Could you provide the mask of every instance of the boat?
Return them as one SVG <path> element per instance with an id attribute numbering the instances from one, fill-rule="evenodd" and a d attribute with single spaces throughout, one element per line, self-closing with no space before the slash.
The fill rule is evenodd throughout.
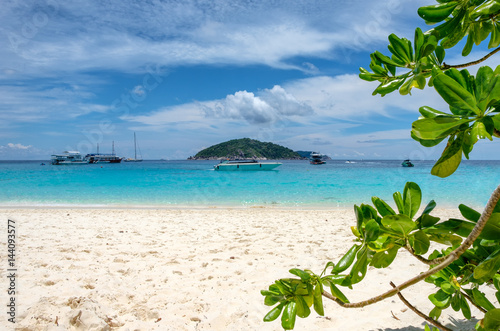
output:
<path id="1" fill-rule="evenodd" d="M 123 159 L 115 154 L 114 147 L 114 143 L 113 141 L 112 148 L 112 153 L 110 154 L 103 154 L 99 153 L 99 145 L 97 145 L 97 153 L 89 154 L 87 154 L 85 158 L 88 160 L 88 163 L 120 163 Z"/>
<path id="2" fill-rule="evenodd" d="M 316 152 L 312 152 L 310 155 L 310 164 L 317 165 L 321 164 L 325 164 L 326 163 L 323 159 L 322 161 L 322 156 L 321 154 Z"/>
<path id="3" fill-rule="evenodd" d="M 283 163 L 273 162 L 268 162 L 264 163 L 253 160 L 225 160 L 214 166 L 214 170 L 221 171 L 252 171 L 267 170 L 271 170 L 281 165 Z"/>
<path id="4" fill-rule="evenodd" d="M 137 156 L 137 147 L 136 138 L 136 134 L 134 131 L 134 158 L 128 158 L 123 161 L 128 162 L 142 162 L 143 160 L 142 158 L 138 159 Z"/>
<path id="5" fill-rule="evenodd" d="M 402 166 L 405 167 L 414 167 L 414 166 L 408 158 L 406 161 L 405 159 L 402 163 Z"/>
<path id="6" fill-rule="evenodd" d="M 82 154 L 77 151 L 65 151 L 61 154 L 55 154 L 51 156 L 51 164 L 54 165 L 79 165 L 88 164 L 89 162 Z"/>

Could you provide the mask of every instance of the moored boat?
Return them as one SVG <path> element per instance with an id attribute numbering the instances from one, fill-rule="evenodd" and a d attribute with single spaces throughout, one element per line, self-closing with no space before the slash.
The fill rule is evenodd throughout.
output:
<path id="1" fill-rule="evenodd" d="M 267 162 L 263 163 L 255 160 L 226 160 L 214 166 L 214 170 L 221 171 L 253 171 L 266 170 L 270 170 L 274 169 L 282 164 L 277 162 Z"/>
<path id="2" fill-rule="evenodd" d="M 405 159 L 402 163 L 402 166 L 405 167 L 414 167 L 414 166 L 408 158 L 406 161 Z"/>
<path id="3" fill-rule="evenodd" d="M 114 143 L 113 141 L 112 148 L 112 153 L 110 154 L 103 154 L 99 153 L 99 145 L 97 145 L 97 153 L 87 154 L 85 158 L 88 160 L 88 163 L 120 163 L 123 159 L 123 158 L 116 155 L 114 149 Z"/>
<path id="4" fill-rule="evenodd" d="M 128 162 L 141 162 L 144 160 L 141 158 L 137 159 L 137 145 L 136 138 L 136 134 L 134 131 L 134 158 L 128 158 L 123 161 Z"/>
<path id="5" fill-rule="evenodd" d="M 322 156 L 321 154 L 316 152 L 312 152 L 310 156 L 310 164 L 317 165 L 321 164 L 325 164 L 326 163 L 323 159 L 322 161 Z"/>
<path id="6" fill-rule="evenodd" d="M 77 151 L 66 151 L 61 154 L 55 154 L 51 156 L 51 164 L 54 165 L 79 165 L 88 164 L 89 162 L 82 154 Z"/>

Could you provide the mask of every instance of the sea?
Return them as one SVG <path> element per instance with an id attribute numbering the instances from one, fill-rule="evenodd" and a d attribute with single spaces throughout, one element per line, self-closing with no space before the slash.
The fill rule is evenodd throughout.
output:
<path id="1" fill-rule="evenodd" d="M 438 207 L 453 208 L 462 203 L 478 209 L 483 208 L 492 192 L 500 183 L 500 161 L 465 160 L 454 174 L 444 179 L 429 174 L 435 161 L 414 161 L 414 168 L 403 168 L 400 160 L 359 160 L 348 163 L 344 160 L 330 160 L 324 165 L 312 165 L 306 160 L 285 160 L 280 167 L 270 171 L 224 172 L 212 170 L 217 161 L 197 161 L 191 160 L 169 161 L 145 161 L 137 163 L 72 165 L 52 165 L 47 161 L 0 161 L 0 207 L 105 207 L 170 208 L 243 207 L 321 208 L 352 208 L 353 204 L 371 203 L 371 196 L 381 197 L 393 206 L 392 194 L 399 190 L 402 194 L 406 181 L 416 182 L 422 189 L 423 204 L 435 199 Z"/>

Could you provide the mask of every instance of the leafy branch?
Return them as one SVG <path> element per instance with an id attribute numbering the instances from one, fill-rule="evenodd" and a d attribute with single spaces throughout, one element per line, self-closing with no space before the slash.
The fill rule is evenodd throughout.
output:
<path id="1" fill-rule="evenodd" d="M 472 244 L 479 236 L 488 221 L 500 198 L 500 184 L 492 194 L 478 222 L 469 235 L 458 248 L 445 257 L 435 259 L 430 262 L 435 263 L 440 263 L 430 269 L 416 276 L 398 286 L 393 286 L 393 289 L 370 299 L 355 303 L 345 303 L 325 291 L 321 294 L 327 298 L 334 301 L 345 308 L 361 308 L 376 303 L 394 295 L 407 288 L 442 270 L 458 259 Z"/>

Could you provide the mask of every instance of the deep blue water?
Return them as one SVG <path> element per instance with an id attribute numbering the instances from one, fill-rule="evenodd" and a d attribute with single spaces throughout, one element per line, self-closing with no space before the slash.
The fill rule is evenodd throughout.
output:
<path id="1" fill-rule="evenodd" d="M 265 206 L 308 207 L 312 206 L 331 207 L 350 207 L 354 204 L 369 203 L 374 195 L 392 203 L 392 192 L 402 191 L 407 180 L 417 182 L 422 189 L 424 204 L 433 198 L 441 207 L 451 207 L 463 203 L 476 207 L 483 207 L 495 187 L 500 184 L 500 161 L 463 161 L 457 172 L 444 180 L 429 174 L 433 161 L 414 161 L 415 168 L 402 168 L 399 161 L 357 161 L 349 164 L 344 161 L 330 161 L 323 165 L 311 165 L 306 161 L 283 161 L 283 165 L 272 171 L 238 172 L 218 172 L 212 170 L 217 161 L 145 161 L 140 163 L 98 164 L 67 166 L 40 165 L 40 161 L 0 161 L 0 206 L 76 205 L 95 206 L 104 205 L 133 206 Z"/>

